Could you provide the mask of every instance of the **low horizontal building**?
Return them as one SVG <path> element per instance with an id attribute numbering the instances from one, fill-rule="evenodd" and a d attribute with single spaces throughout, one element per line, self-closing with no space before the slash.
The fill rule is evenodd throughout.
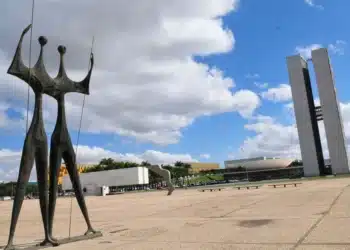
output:
<path id="1" fill-rule="evenodd" d="M 85 173 L 80 173 L 80 179 L 82 188 L 85 194 L 90 195 L 97 195 L 101 194 L 104 187 L 123 187 L 139 185 L 144 185 L 149 184 L 149 172 L 148 168 L 142 167 L 133 167 L 135 168 L 130 168 L 111 170 L 102 171 Z M 68 175 L 62 177 L 62 190 L 72 190 L 72 184 L 70 179 Z"/>
<path id="2" fill-rule="evenodd" d="M 241 167 L 248 170 L 272 169 L 276 169 L 289 167 L 296 159 L 288 158 L 277 158 L 261 157 L 258 157 L 254 158 L 250 158 L 233 160 L 229 160 L 224 162 L 225 166 L 226 169 L 233 168 L 237 168 Z"/>
<path id="3" fill-rule="evenodd" d="M 215 170 L 220 168 L 220 167 L 219 163 L 212 163 L 196 162 L 194 163 L 189 163 L 191 166 L 190 173 L 199 173 L 201 171 Z"/>

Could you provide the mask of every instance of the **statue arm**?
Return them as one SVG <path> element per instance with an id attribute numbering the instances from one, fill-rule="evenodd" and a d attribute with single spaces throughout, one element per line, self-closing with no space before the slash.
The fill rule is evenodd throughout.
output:
<path id="1" fill-rule="evenodd" d="M 23 80 L 27 82 L 29 79 L 29 75 L 30 69 L 26 66 L 24 65 L 21 53 L 22 48 L 22 44 L 24 35 L 28 32 L 31 27 L 31 24 L 24 29 L 22 33 L 14 56 L 11 64 L 7 72 L 7 73 L 18 77 Z"/>
<path id="2" fill-rule="evenodd" d="M 84 94 L 89 95 L 89 88 L 92 71 L 94 64 L 94 57 L 92 52 L 90 55 L 90 62 L 88 74 L 86 76 L 83 80 L 79 82 L 71 81 L 71 86 L 73 86 L 73 88 L 71 92 L 76 92 Z"/>

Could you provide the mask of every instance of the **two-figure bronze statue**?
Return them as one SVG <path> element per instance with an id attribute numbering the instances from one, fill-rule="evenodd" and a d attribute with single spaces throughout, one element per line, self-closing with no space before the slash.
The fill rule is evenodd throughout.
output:
<path id="1" fill-rule="evenodd" d="M 74 82 L 68 78 L 64 66 L 64 55 L 66 51 L 65 47 L 61 45 L 57 48 L 60 55 L 60 64 L 58 74 L 54 79 L 50 77 L 45 68 L 43 60 L 43 49 L 48 40 L 44 37 L 40 35 L 39 41 L 41 48 L 39 57 L 34 67 L 30 68 L 24 65 L 21 55 L 22 42 L 25 35 L 31 27 L 30 24 L 22 33 L 12 62 L 8 70 L 8 74 L 14 75 L 27 83 L 31 88 L 35 95 L 35 105 L 31 125 L 25 137 L 13 206 L 9 236 L 7 245 L 4 249 L 14 249 L 13 242 L 16 226 L 24 198 L 26 186 L 29 180 L 31 171 L 35 160 L 41 213 L 44 227 L 45 237 L 40 246 L 49 245 L 55 246 L 59 245 L 59 241 L 53 237 L 52 233 L 55 207 L 57 196 L 58 177 L 62 159 L 63 158 L 73 186 L 76 198 L 87 225 L 86 235 L 98 233 L 93 228 L 90 221 L 82 190 L 79 176 L 76 164 L 76 157 L 68 130 L 66 121 L 65 108 L 65 100 L 64 98 L 66 93 L 75 92 L 89 95 L 89 86 L 94 60 L 92 52 L 90 58 L 90 67 L 87 76 L 80 82 Z M 51 139 L 49 162 L 48 167 L 48 146 L 47 137 L 44 126 L 42 111 L 42 97 L 44 93 L 56 99 L 58 106 L 58 111 L 56 124 Z"/>

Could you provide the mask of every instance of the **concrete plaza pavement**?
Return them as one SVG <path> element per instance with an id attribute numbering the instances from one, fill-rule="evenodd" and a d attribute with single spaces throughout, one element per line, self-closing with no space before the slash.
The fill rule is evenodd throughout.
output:
<path id="1" fill-rule="evenodd" d="M 344 249 L 350 249 L 350 185 L 350 178 L 303 181 L 299 187 L 290 186 L 278 188 L 272 188 L 266 184 L 258 189 L 243 189 L 239 190 L 228 187 L 219 192 L 200 192 L 196 190 L 175 190 L 172 196 L 166 196 L 166 191 L 127 194 L 103 197 L 87 197 L 87 203 L 91 219 L 95 228 L 103 231 L 103 237 L 62 245 L 54 249 L 58 250 L 79 249 L 113 250 L 111 249 L 160 250 L 185 249 L 190 250 L 199 249 L 203 250 L 216 249 L 265 249 L 269 250 L 298 249 L 327 249 L 331 250 Z M 24 247 L 39 242 L 43 235 L 42 223 L 40 217 L 38 200 L 26 200 L 23 206 L 16 233 L 15 244 Z M 59 238 L 69 237 L 70 198 L 60 198 L 57 205 L 55 219 L 54 235 Z M 0 246 L 5 244 L 7 240 L 12 205 L 12 201 L 2 201 L 0 205 Z M 76 202 L 73 197 L 71 235 L 82 235 L 86 229 L 84 221 Z"/>

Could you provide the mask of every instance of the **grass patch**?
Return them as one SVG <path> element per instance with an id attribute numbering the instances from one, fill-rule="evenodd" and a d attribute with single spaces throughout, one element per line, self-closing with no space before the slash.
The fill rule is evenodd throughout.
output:
<path id="1" fill-rule="evenodd" d="M 194 178 L 188 181 L 190 182 L 187 183 L 191 184 L 202 183 L 207 183 L 211 181 L 220 181 L 224 180 L 224 176 L 222 175 L 216 175 L 210 176 L 202 175 L 204 176 L 199 176 Z"/>

